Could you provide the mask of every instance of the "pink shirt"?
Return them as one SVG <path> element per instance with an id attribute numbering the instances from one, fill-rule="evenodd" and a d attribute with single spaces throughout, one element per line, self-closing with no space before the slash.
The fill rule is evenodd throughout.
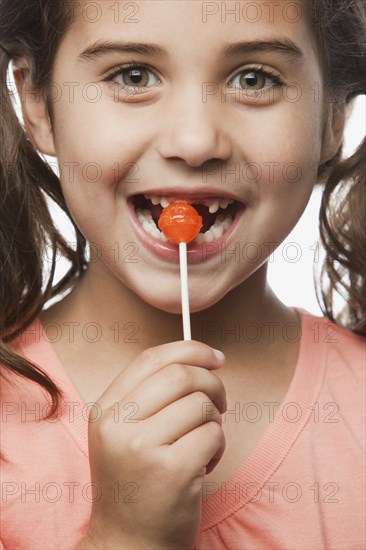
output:
<path id="1" fill-rule="evenodd" d="M 203 487 L 202 520 L 197 549 L 268 550 L 365 549 L 365 374 L 365 340 L 330 324 L 328 320 L 312 316 L 300 310 L 302 318 L 300 351 L 295 372 L 286 396 L 281 404 L 242 404 L 241 417 L 251 422 L 260 414 L 272 414 L 270 425 L 256 447 L 233 476 L 219 488 L 207 483 Z M 40 422 L 34 420 L 46 411 L 47 396 L 37 385 L 13 376 L 14 384 L 3 380 L 1 386 L 1 450 L 10 462 L 2 464 L 1 521 L 1 540 L 4 549 L 60 550 L 73 549 L 86 531 L 93 497 L 88 460 L 87 431 L 88 406 L 84 403 L 59 360 L 52 345 L 42 335 L 40 322 L 36 322 L 28 329 L 18 350 L 43 368 L 64 392 L 64 404 L 57 419 Z M 125 496 L 132 495 L 134 488 L 128 488 Z"/>

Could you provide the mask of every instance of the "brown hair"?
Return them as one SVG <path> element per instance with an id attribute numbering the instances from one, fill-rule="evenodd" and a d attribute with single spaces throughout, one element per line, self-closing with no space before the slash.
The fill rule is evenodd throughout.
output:
<path id="1" fill-rule="evenodd" d="M 16 354 L 9 345 L 39 314 L 48 300 L 73 286 L 83 274 L 87 265 L 85 257 L 86 241 L 74 223 L 77 240 L 76 251 L 70 247 L 55 227 L 47 207 L 45 195 L 54 200 L 71 219 L 61 189 L 59 179 L 32 146 L 18 120 L 12 105 L 6 82 L 7 69 L 10 57 L 26 57 L 31 64 L 33 88 L 43 94 L 52 120 L 52 107 L 47 98 L 54 61 L 60 41 L 72 22 L 72 3 L 54 0 L 0 0 L 0 45 L 0 94 L 3 107 L 0 114 L 0 183 L 1 197 L 0 256 L 2 265 L 0 283 L 0 363 L 9 372 L 14 372 L 43 386 L 51 396 L 54 406 L 50 414 L 55 412 L 61 396 L 59 389 L 40 368 Z M 364 297 L 365 291 L 365 248 L 364 219 L 366 175 L 365 171 L 366 145 L 365 141 L 349 159 L 341 160 L 342 149 L 329 161 L 319 168 L 319 180 L 323 180 L 324 190 L 320 216 L 321 236 L 326 249 L 326 257 L 322 273 L 324 312 L 331 319 L 354 331 L 365 333 L 366 326 Z M 307 0 L 308 12 L 324 72 L 326 90 L 335 94 L 336 101 L 349 101 L 357 95 L 366 93 L 365 49 L 366 21 L 364 0 Z M 53 285 L 56 257 L 60 253 L 70 261 L 72 267 L 58 284 Z M 348 302 L 345 310 L 338 317 L 333 310 L 334 294 L 342 290 Z M 50 273 L 45 275 L 43 259 L 47 240 L 50 244 L 53 254 Z"/>
<path id="2" fill-rule="evenodd" d="M 319 279 L 316 283 L 318 298 L 324 314 L 334 322 L 360 334 L 366 334 L 366 286 L 365 282 L 366 262 L 366 140 L 365 138 L 353 155 L 346 159 L 342 159 L 343 143 L 335 156 L 318 169 L 318 181 L 324 185 L 320 214 L 320 235 L 326 254 Z M 309 0 L 309 10 L 316 42 L 323 68 L 325 85 L 325 101 L 332 103 L 335 110 L 342 101 L 348 104 L 357 96 L 366 93 L 366 3 L 362 0 Z M 340 312 L 336 313 L 335 299 L 338 292 L 347 303 Z"/>
<path id="3" fill-rule="evenodd" d="M 51 0 L 0 0 L 0 95 L 2 107 L 0 113 L 0 257 L 1 264 L 0 287 L 0 365 L 6 369 L 1 374 L 14 372 L 43 386 L 53 400 L 49 418 L 56 412 L 61 396 L 59 388 L 39 367 L 14 352 L 9 343 L 31 324 L 49 299 L 72 287 L 86 269 L 87 264 L 85 258 L 86 241 L 72 220 L 65 202 L 58 177 L 32 146 L 20 124 L 12 105 L 11 98 L 7 88 L 7 71 L 10 58 L 26 57 L 30 63 L 32 79 L 32 88 L 43 93 L 52 118 L 52 107 L 47 97 L 51 76 L 51 70 L 60 40 L 72 21 L 71 3 Z M 46 201 L 48 195 L 70 218 L 76 233 L 76 250 L 70 247 L 54 225 Z M 59 283 L 53 286 L 56 262 L 61 253 L 72 265 Z M 45 271 L 44 258 L 47 243 L 52 251 L 49 273 Z"/>

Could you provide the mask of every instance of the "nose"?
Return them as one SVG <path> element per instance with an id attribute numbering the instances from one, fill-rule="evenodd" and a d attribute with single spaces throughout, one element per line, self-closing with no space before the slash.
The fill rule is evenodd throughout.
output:
<path id="1" fill-rule="evenodd" d="M 228 160 L 232 153 L 232 147 L 228 131 L 225 127 L 225 117 L 221 111 L 223 103 L 210 96 L 208 103 L 203 101 L 201 90 L 202 86 L 196 85 L 189 91 L 177 94 L 175 100 L 170 99 L 169 104 L 164 106 L 163 122 L 160 126 L 160 135 L 158 141 L 159 154 L 166 159 L 182 161 L 190 167 L 199 167 L 209 161 L 223 162 Z"/>

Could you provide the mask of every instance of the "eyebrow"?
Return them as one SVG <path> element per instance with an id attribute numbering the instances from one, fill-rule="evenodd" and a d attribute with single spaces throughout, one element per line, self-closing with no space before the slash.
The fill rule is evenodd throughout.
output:
<path id="1" fill-rule="evenodd" d="M 225 44 L 223 51 L 223 57 L 226 59 L 232 57 L 257 53 L 278 53 L 285 57 L 291 62 L 299 62 L 304 59 L 304 55 L 302 51 L 292 40 L 287 38 L 283 39 L 260 40 L 248 41 L 244 41 Z M 146 55 L 152 57 L 168 58 L 168 51 L 156 44 L 150 43 L 126 42 L 96 41 L 85 49 L 79 55 L 79 60 L 91 62 L 101 56 L 112 53 L 122 53 Z"/>
<path id="2" fill-rule="evenodd" d="M 260 53 L 277 53 L 287 58 L 289 62 L 298 62 L 303 61 L 304 55 L 302 51 L 293 41 L 288 38 L 283 39 L 259 40 L 240 42 L 226 45 L 224 49 L 224 57 L 226 58 L 245 54 Z"/>
<path id="3" fill-rule="evenodd" d="M 101 41 L 97 41 L 89 46 L 78 55 L 80 60 L 92 61 L 96 58 L 111 53 L 124 53 L 146 55 L 153 57 L 167 57 L 168 55 L 166 50 L 155 44 L 140 43 L 134 42 L 121 42 Z"/>

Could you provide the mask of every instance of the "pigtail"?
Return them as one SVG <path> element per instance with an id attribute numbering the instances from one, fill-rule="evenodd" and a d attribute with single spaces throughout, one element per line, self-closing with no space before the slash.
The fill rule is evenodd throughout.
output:
<path id="1" fill-rule="evenodd" d="M 0 188 L 1 195 L 0 212 L 0 257 L 1 267 L 0 290 L 0 336 L 0 362 L 3 367 L 26 377 L 38 383 L 42 383 L 54 400 L 59 398 L 58 390 L 51 380 L 37 367 L 16 354 L 7 344 L 12 338 L 11 326 L 17 326 L 16 333 L 23 324 L 27 325 L 36 313 L 34 297 L 42 282 L 39 270 L 39 252 L 37 246 L 33 246 L 33 255 L 31 248 L 32 239 L 36 242 L 34 232 L 30 227 L 29 213 L 27 208 L 31 200 L 28 186 L 23 194 L 19 185 L 23 175 L 24 165 L 21 160 L 27 147 L 21 128 L 11 104 L 6 82 L 7 69 L 9 61 L 7 50 L 2 48 L 0 52 L 0 98 L 2 107 L 0 115 Z M 30 255 L 23 254 L 28 247 Z M 23 313 L 24 321 L 20 318 Z"/>
<path id="2" fill-rule="evenodd" d="M 366 263 L 366 236 L 365 232 L 366 208 L 366 139 L 351 156 L 346 159 L 342 157 L 342 145 L 334 157 L 319 168 L 319 180 L 324 186 L 319 222 L 321 240 L 325 250 L 325 258 L 316 288 L 319 302 L 324 314 L 334 322 L 359 334 L 366 334 L 366 285 L 365 281 Z M 322 65 L 327 99 L 348 105 L 356 96 L 366 94 L 366 5 L 364 0 L 309 0 L 309 12 Z M 344 299 L 345 305 L 341 311 L 337 303 L 337 293 Z"/>
<path id="3" fill-rule="evenodd" d="M 56 9 L 53 2 L 42 0 L 39 13 L 33 8 L 34 25 L 13 1 L 1 0 L 0 6 L 4 11 L 5 16 L 0 23 L 0 98 L 2 107 L 0 111 L 0 348 L 1 375 L 12 382 L 13 373 L 41 385 L 53 401 L 47 418 L 55 414 L 63 394 L 48 375 L 38 366 L 18 355 L 10 343 L 27 328 L 40 313 L 47 301 L 72 287 L 85 271 L 87 265 L 85 257 L 86 241 L 71 218 L 62 193 L 58 177 L 33 147 L 14 110 L 7 84 L 7 73 L 10 57 L 26 56 L 32 68 L 32 86 L 39 91 L 47 90 L 48 78 L 51 73 L 49 64 L 54 57 L 62 24 L 62 8 Z M 76 232 L 76 251 L 66 242 L 53 223 L 46 200 L 47 196 L 57 203 L 70 218 Z M 60 254 L 72 264 L 69 270 L 57 284 L 53 284 L 57 259 Z M 34 51 L 37 40 L 39 49 L 45 39 L 43 35 L 46 25 L 52 35 L 47 42 L 50 48 L 45 51 L 46 59 Z M 44 268 L 44 259 L 47 244 L 52 253 L 48 273 Z M 33 30 L 34 36 L 24 40 L 21 23 Z M 54 25 L 50 25 L 51 12 L 55 18 Z M 49 18 L 45 26 L 43 18 Z M 36 65 L 37 54 L 40 65 Z"/>
<path id="4" fill-rule="evenodd" d="M 337 322 L 358 333 L 365 334 L 366 330 L 366 284 L 365 280 L 366 266 L 366 223 L 366 138 L 353 155 L 349 158 L 335 164 L 328 178 L 323 194 L 320 212 L 320 235 L 326 251 L 326 255 L 321 273 L 322 286 L 321 297 L 324 304 L 325 313 L 332 321 Z M 346 299 L 346 305 L 339 314 L 335 315 L 335 298 L 336 292 Z"/>

